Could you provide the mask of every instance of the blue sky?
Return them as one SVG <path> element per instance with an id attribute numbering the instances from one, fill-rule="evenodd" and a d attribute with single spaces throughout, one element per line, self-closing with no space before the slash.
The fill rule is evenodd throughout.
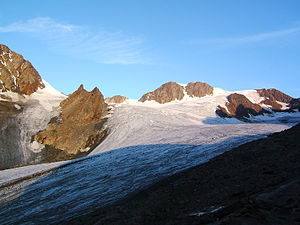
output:
<path id="1" fill-rule="evenodd" d="M 0 43 L 6 44 L 13 50 L 21 54 L 35 66 L 43 78 L 60 91 L 68 94 L 76 90 L 81 83 L 89 90 L 97 86 L 106 97 L 118 94 L 137 99 L 143 94 L 156 88 L 165 82 L 174 81 L 185 83 L 192 81 L 202 81 L 229 91 L 259 88 L 277 88 L 294 97 L 300 97 L 300 0 L 259 0 L 194 0 L 108 0 L 44 0 L 11 1 L 1 2 L 0 21 Z"/>

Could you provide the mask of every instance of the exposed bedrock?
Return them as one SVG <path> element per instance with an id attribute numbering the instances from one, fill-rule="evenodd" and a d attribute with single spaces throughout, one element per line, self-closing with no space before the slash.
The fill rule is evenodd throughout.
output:
<path id="1" fill-rule="evenodd" d="M 35 140 L 45 146 L 43 153 L 43 159 L 46 161 L 53 161 L 70 159 L 84 155 L 91 151 L 95 147 L 105 138 L 107 131 L 104 127 L 105 117 L 108 111 L 107 105 L 104 101 L 103 96 L 97 87 L 90 92 L 86 91 L 82 85 L 77 90 L 66 99 L 60 103 L 61 110 L 61 114 L 57 117 L 52 118 L 46 129 L 41 131 L 35 136 Z"/>
<path id="2" fill-rule="evenodd" d="M 30 62 L 24 59 L 23 56 L 12 51 L 6 46 L 0 44 L 0 91 L 4 92 L 9 91 L 16 92 L 16 93 L 29 95 L 35 92 L 39 88 L 44 88 L 45 86 L 39 74 L 35 69 Z"/>
<path id="3" fill-rule="evenodd" d="M 105 98 L 105 102 L 108 103 L 113 103 L 118 104 L 122 103 L 127 100 L 128 100 L 128 98 L 120 95 L 115 95 L 115 96 L 107 98 Z"/>
<path id="4" fill-rule="evenodd" d="M 179 84 L 175 82 L 169 82 L 164 84 L 155 90 L 147 93 L 142 96 L 139 101 L 143 102 L 152 100 L 157 102 L 161 104 L 167 103 L 176 100 L 182 100 L 184 97 L 186 92 L 188 96 L 193 97 L 203 97 L 207 95 L 211 95 L 213 92 L 213 87 L 205 83 L 199 82 L 191 82 L 184 86 Z"/>
<path id="5" fill-rule="evenodd" d="M 219 116 L 224 117 L 235 117 L 239 119 L 242 119 L 249 118 L 250 115 L 256 116 L 265 113 L 269 113 L 269 112 L 263 109 L 260 105 L 252 103 L 248 98 L 243 95 L 235 93 L 234 94 L 230 94 L 227 98 L 228 102 L 225 103 L 225 108 L 221 106 L 218 106 L 218 108 L 216 112 Z"/>

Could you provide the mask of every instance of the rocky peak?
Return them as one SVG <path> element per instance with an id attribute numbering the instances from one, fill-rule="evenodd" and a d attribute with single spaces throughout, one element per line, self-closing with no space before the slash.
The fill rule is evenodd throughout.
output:
<path id="1" fill-rule="evenodd" d="M 80 87 L 66 99 L 60 103 L 61 111 L 59 118 L 53 118 L 46 129 L 38 133 L 35 138 L 38 142 L 45 145 L 48 152 L 54 149 L 60 151 L 60 155 L 75 155 L 86 149 L 91 149 L 97 145 L 106 136 L 106 130 L 103 128 L 104 116 L 107 115 L 108 109 L 107 105 L 104 101 L 103 95 L 97 87 L 90 92 L 85 90 L 82 84 Z"/>
<path id="2" fill-rule="evenodd" d="M 105 100 L 106 103 L 114 103 L 118 104 L 122 103 L 128 99 L 129 98 L 119 95 L 115 95 L 115 96 L 107 98 Z"/>
<path id="3" fill-rule="evenodd" d="M 191 82 L 187 84 L 185 88 L 187 93 L 190 97 L 203 97 L 207 95 L 212 95 L 213 93 L 213 87 L 205 83 L 201 82 Z"/>
<path id="4" fill-rule="evenodd" d="M 276 89 L 272 88 L 273 89 L 259 89 L 255 90 L 259 93 L 260 97 L 262 97 L 266 99 L 260 102 L 260 103 L 271 106 L 272 109 L 276 110 L 280 110 L 282 109 L 282 105 L 277 102 L 288 103 L 292 100 L 292 97 L 291 97 Z"/>
<path id="5" fill-rule="evenodd" d="M 102 94 L 98 88 L 94 88 L 91 92 L 86 91 L 82 84 L 78 89 L 66 99 L 60 103 L 61 109 L 62 107 L 62 112 L 61 116 L 63 120 L 66 119 L 81 120 L 79 121 L 86 120 L 91 120 L 98 119 L 106 115 L 107 110 L 107 106 L 105 102 L 104 103 L 104 98 Z"/>
<path id="6" fill-rule="evenodd" d="M 169 82 L 164 84 L 155 90 L 151 92 L 147 93 L 141 97 L 139 101 L 144 102 L 153 100 L 161 104 L 162 104 L 176 100 L 182 100 L 184 96 L 184 87 L 179 84 L 175 82 Z"/>
<path id="7" fill-rule="evenodd" d="M 162 86 L 157 89 L 142 96 L 139 101 L 144 102 L 153 100 L 161 104 L 162 104 L 176 100 L 182 100 L 185 94 L 185 92 L 191 97 L 203 97 L 207 95 L 209 95 L 213 93 L 213 87 L 205 83 L 199 82 L 193 82 L 189 83 L 185 86 L 183 86 L 175 82 L 169 82 L 162 85 Z"/>
<path id="8" fill-rule="evenodd" d="M 10 50 L 7 46 L 0 44 L 0 91 L 4 92 L 9 91 L 16 92 L 20 94 L 24 94 L 29 95 L 35 92 L 39 88 L 43 88 L 45 87 L 39 74 L 35 69 L 30 62 L 24 59 L 22 55 L 16 53 Z"/>
<path id="9" fill-rule="evenodd" d="M 226 108 L 219 106 L 218 107 L 217 114 L 223 117 L 235 117 L 239 119 L 249 118 L 249 115 L 254 115 L 254 116 L 262 114 L 267 112 L 260 105 L 252 103 L 248 98 L 241 94 L 234 93 L 227 96 L 228 103 L 227 101 L 225 105 Z"/>

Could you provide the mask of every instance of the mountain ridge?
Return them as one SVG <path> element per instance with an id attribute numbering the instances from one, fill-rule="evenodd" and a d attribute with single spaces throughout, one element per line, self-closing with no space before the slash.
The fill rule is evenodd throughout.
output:
<path id="1" fill-rule="evenodd" d="M 94 149 L 101 149 L 105 146 L 109 148 L 123 143 L 106 141 L 107 137 L 111 137 L 120 132 L 116 122 L 125 123 L 123 127 L 130 126 L 140 129 L 144 126 L 153 129 L 153 124 L 178 127 L 173 123 L 192 124 L 225 124 L 245 122 L 257 122 L 270 121 L 278 123 L 291 123 L 298 118 L 289 113 L 300 111 L 300 101 L 285 94 L 275 89 L 256 89 L 244 91 L 230 92 L 213 87 L 206 83 L 197 81 L 186 84 L 181 84 L 174 82 L 167 82 L 156 89 L 143 95 L 138 102 L 119 95 L 104 99 L 104 97 L 97 87 L 90 91 L 86 91 L 82 85 L 73 93 L 67 96 L 58 92 L 45 81 L 41 77 L 31 64 L 20 55 L 12 51 L 6 45 L 0 45 L 0 66 L 5 73 L 0 73 L 0 120 L 4 121 L 2 129 L 3 137 L 0 141 L 1 146 L 9 146 L 0 148 L 4 155 L 0 159 L 0 168 L 23 165 L 29 163 L 48 162 L 71 159 L 89 154 Z M 132 113 L 123 121 L 119 121 L 114 114 L 120 113 Z M 7 142 L 5 137 L 12 132 L 16 134 L 16 145 L 13 140 Z M 150 117 L 144 116 L 145 111 L 149 112 Z M 127 136 L 129 143 L 136 143 Z M 151 144 L 151 137 L 144 137 Z M 143 116 L 148 119 L 141 120 L 137 119 Z M 156 117 L 165 118 L 166 123 Z M 131 120 L 131 116 L 137 116 L 135 120 Z M 282 111 L 289 114 L 279 115 Z M 169 119 L 174 117 L 175 121 Z M 111 143 L 107 145 L 101 143 Z"/>

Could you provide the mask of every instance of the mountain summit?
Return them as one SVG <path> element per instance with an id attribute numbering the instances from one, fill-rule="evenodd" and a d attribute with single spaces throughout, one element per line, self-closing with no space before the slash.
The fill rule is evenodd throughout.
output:
<path id="1" fill-rule="evenodd" d="M 149 92 L 145 94 L 141 97 L 139 101 L 143 102 L 152 100 L 157 102 L 161 104 L 167 103 L 176 100 L 181 100 L 183 99 L 186 94 L 190 97 L 203 97 L 207 95 L 211 95 L 213 92 L 213 87 L 205 83 L 201 82 L 193 82 L 189 83 L 186 85 L 182 85 L 175 82 L 168 82 L 151 92 Z"/>
<path id="2" fill-rule="evenodd" d="M 7 46 L 0 44 L 0 91 L 4 92 L 9 91 L 15 92 L 21 94 L 30 95 L 35 92 L 36 92 L 38 88 L 44 88 L 45 86 L 39 74 L 35 69 L 30 62 L 24 59 L 22 55 L 16 53 L 10 50 Z"/>

